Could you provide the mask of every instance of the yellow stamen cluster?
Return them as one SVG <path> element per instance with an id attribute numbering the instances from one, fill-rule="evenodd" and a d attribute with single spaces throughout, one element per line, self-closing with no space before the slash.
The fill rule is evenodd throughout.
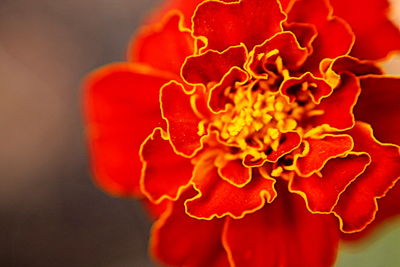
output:
<path id="1" fill-rule="evenodd" d="M 290 131 L 299 130 L 298 122 L 302 117 L 306 108 L 295 102 L 290 104 L 287 98 L 281 95 L 279 91 L 271 91 L 266 80 L 252 80 L 246 84 L 235 88 L 226 88 L 225 95 L 232 100 L 233 104 L 229 106 L 228 110 L 219 115 L 212 123 L 212 126 L 219 130 L 220 138 L 228 144 L 239 147 L 241 151 L 254 157 L 264 159 L 267 157 L 266 152 L 269 148 L 276 151 L 279 145 L 281 133 Z"/>

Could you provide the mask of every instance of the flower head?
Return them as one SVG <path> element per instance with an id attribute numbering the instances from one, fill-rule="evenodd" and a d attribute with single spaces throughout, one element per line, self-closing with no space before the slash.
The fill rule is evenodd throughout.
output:
<path id="1" fill-rule="evenodd" d="M 172 1 L 166 9 L 172 8 L 159 24 L 150 24 L 135 38 L 129 52 L 130 62 L 107 66 L 90 75 L 86 84 L 86 118 L 95 174 L 99 183 L 113 194 L 143 196 L 157 220 L 153 228 L 151 248 L 155 256 L 166 264 L 180 266 L 329 266 L 334 262 L 340 233 L 353 233 L 362 231 L 373 221 L 378 210 L 378 200 L 386 195 L 400 177 L 399 137 L 393 129 L 399 125 L 399 110 L 394 106 L 399 100 L 400 79 L 384 75 L 372 59 L 382 58 L 391 50 L 400 50 L 400 32 L 385 17 L 385 7 L 370 12 L 372 20 L 383 27 L 388 44 L 366 33 L 365 17 L 351 16 L 345 7 L 348 1 L 299 0 L 295 1 L 260 0 L 212 1 Z M 383 143 L 375 138 L 371 125 L 377 126 L 376 133 Z"/>

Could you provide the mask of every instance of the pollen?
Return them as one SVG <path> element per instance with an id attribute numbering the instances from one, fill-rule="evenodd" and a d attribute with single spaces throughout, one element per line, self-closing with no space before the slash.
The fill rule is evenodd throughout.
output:
<path id="1" fill-rule="evenodd" d="M 285 70 L 281 58 L 277 55 L 277 51 L 272 51 L 266 54 L 257 55 L 262 58 L 275 58 L 275 72 L 271 71 L 268 72 L 268 78 L 264 78 L 252 77 L 247 83 L 238 85 L 228 86 L 224 92 L 224 94 L 232 105 L 228 105 L 225 111 L 215 115 L 210 124 L 211 128 L 217 131 L 222 141 L 232 147 L 236 147 L 235 153 L 238 153 L 238 157 L 244 159 L 250 156 L 254 162 L 259 162 L 267 158 L 273 153 L 278 151 L 279 147 L 284 140 L 284 134 L 291 132 L 296 132 L 302 135 L 310 129 L 304 128 L 303 118 L 318 115 L 322 112 L 314 109 L 315 105 L 309 98 L 309 94 L 305 91 L 298 101 L 289 101 L 289 98 L 278 90 L 275 82 Z M 274 175 L 279 176 L 283 170 L 278 168 L 273 171 Z M 307 90 L 309 84 L 303 84 L 304 90 Z"/>

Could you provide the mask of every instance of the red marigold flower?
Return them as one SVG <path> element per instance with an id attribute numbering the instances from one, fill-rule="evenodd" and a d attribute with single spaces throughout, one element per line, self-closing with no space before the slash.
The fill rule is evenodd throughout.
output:
<path id="1" fill-rule="evenodd" d="M 156 24 L 159 14 L 135 37 L 129 50 L 129 61 L 105 66 L 89 75 L 85 84 L 85 108 L 88 139 L 97 183 L 113 195 L 142 197 L 156 219 L 152 232 L 151 249 L 154 256 L 163 263 L 174 266 L 329 266 L 335 262 L 338 240 L 355 238 L 375 220 L 380 221 L 399 212 L 399 203 L 393 200 L 400 195 L 398 187 L 394 187 L 400 176 L 400 108 L 400 77 L 385 76 L 373 60 L 382 58 L 392 51 L 400 50 L 400 32 L 386 17 L 387 4 L 386 0 L 375 0 L 368 6 L 357 0 L 257 0 L 225 1 L 173 0 L 164 8 L 162 21 Z M 363 9 L 354 15 L 354 9 Z M 383 207 L 378 214 L 378 205 Z"/>

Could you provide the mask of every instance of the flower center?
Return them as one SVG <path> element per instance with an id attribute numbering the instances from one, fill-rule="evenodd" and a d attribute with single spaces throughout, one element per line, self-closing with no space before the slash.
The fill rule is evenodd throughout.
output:
<path id="1" fill-rule="evenodd" d="M 275 85 L 271 85 L 271 80 L 253 79 L 243 85 L 226 88 L 224 93 L 226 97 L 230 99 L 232 103 L 225 112 L 218 114 L 216 118 L 211 122 L 211 126 L 219 132 L 220 139 L 228 145 L 239 148 L 243 155 L 251 155 L 254 160 L 265 159 L 272 152 L 278 150 L 278 147 L 282 141 L 281 135 L 288 132 L 297 131 L 301 136 L 304 132 L 303 123 L 303 119 L 316 105 L 310 100 L 308 95 L 305 91 L 303 98 L 300 94 L 296 101 L 290 102 L 288 97 L 284 96 L 277 90 Z"/>

